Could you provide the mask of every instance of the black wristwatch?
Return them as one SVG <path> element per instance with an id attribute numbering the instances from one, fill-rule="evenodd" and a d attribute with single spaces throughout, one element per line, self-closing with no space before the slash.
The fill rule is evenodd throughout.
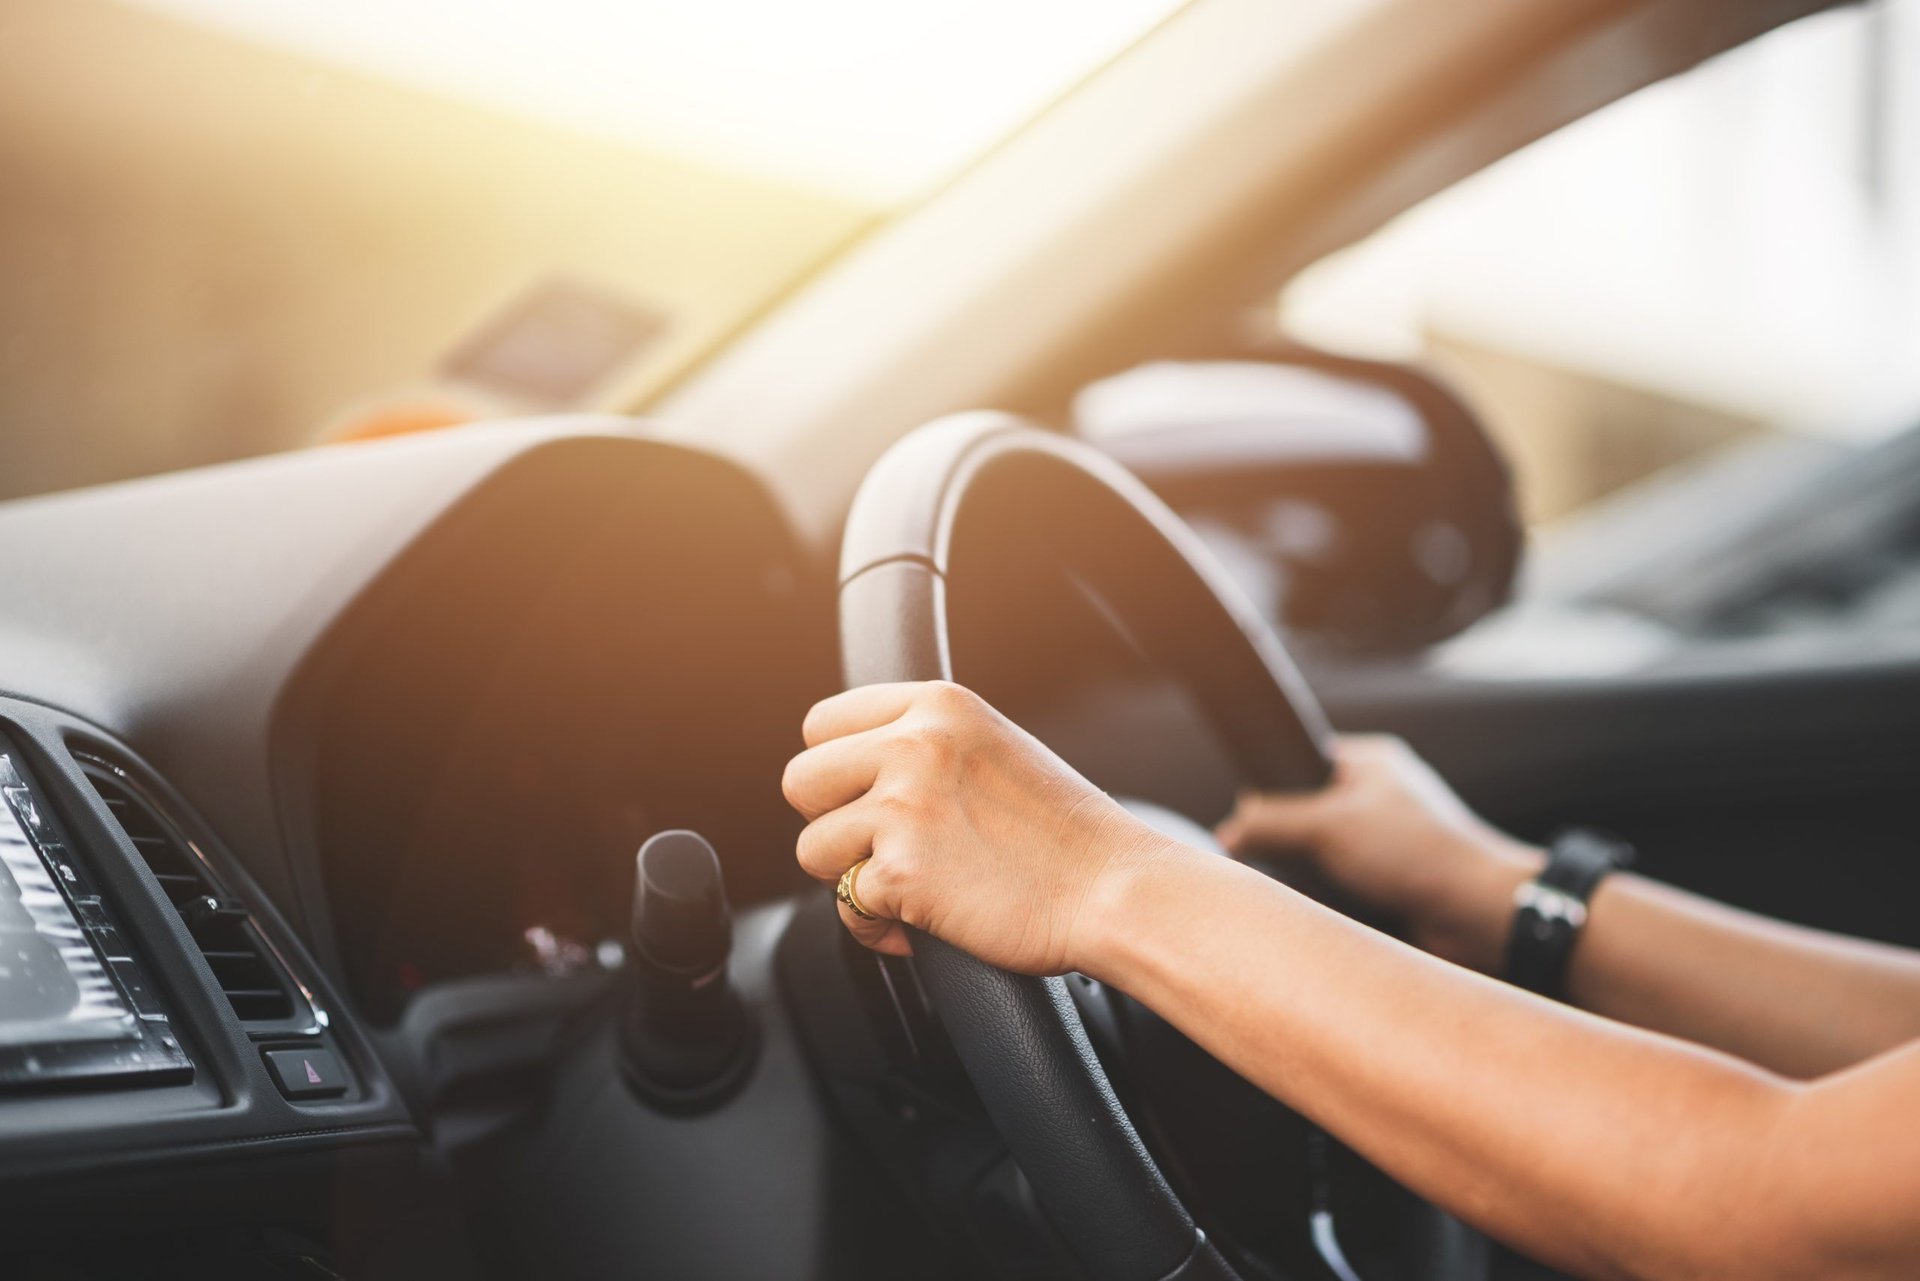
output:
<path id="1" fill-rule="evenodd" d="M 1520 886 L 1515 893 L 1515 915 L 1508 948 L 1506 978 L 1513 984 L 1556 1000 L 1564 999 L 1565 981 L 1573 950 L 1586 923 L 1590 898 L 1605 875 L 1632 863 L 1632 848 L 1609 836 L 1586 829 L 1568 829 L 1550 841 L 1548 862 L 1536 878 Z"/>

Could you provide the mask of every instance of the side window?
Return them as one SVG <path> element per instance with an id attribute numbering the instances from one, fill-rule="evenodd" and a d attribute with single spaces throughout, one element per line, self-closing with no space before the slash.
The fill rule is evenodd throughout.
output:
<path id="1" fill-rule="evenodd" d="M 1678 464 L 1782 437 L 1801 437 L 1851 451 L 1920 421 L 1920 0 L 1895 0 L 1808 18 L 1572 125 L 1413 209 L 1373 236 L 1304 272 L 1280 297 L 1281 326 L 1298 339 L 1348 353 L 1417 360 L 1441 371 L 1479 407 L 1515 465 L 1527 520 L 1548 523 Z"/>

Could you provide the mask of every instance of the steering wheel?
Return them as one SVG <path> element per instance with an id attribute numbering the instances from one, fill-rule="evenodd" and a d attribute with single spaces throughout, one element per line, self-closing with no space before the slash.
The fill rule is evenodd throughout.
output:
<path id="1" fill-rule="evenodd" d="M 839 600 L 844 677 L 848 685 L 952 678 L 946 592 L 956 534 L 984 530 L 1054 564 L 1089 593 L 1144 655 L 1181 685 L 1226 747 L 1246 785 L 1275 790 L 1319 787 L 1330 774 L 1325 717 L 1281 646 L 1180 518 L 1119 464 L 1082 443 L 991 412 L 939 419 L 900 440 L 874 465 L 855 498 L 843 540 Z M 914 934 L 914 964 L 985 1107 L 1056 1228 L 1085 1268 L 1102 1281 L 1227 1281 L 1237 1274 L 1197 1225 L 1148 1152 L 1106 1076 L 1064 982 L 1002 972 L 927 934 Z"/>

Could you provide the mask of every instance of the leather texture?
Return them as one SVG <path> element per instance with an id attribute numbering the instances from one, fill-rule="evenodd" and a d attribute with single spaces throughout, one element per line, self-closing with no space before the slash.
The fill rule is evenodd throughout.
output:
<path id="1" fill-rule="evenodd" d="M 842 548 L 841 641 L 846 684 L 953 678 L 946 617 L 946 582 L 957 532 L 969 519 L 1001 535 L 1030 540 L 1034 556 L 1056 556 L 1074 580 L 1112 605 L 1112 618 L 1188 686 L 1231 748 L 1248 781 L 1267 786 L 1316 786 L 1329 772 L 1326 723 L 1282 648 L 1179 519 L 1119 465 L 1083 444 L 1033 429 L 1003 415 L 971 414 L 931 424 L 899 442 L 872 470 L 854 503 Z M 928 935 L 915 936 L 915 965 L 984 1104 L 1059 1231 L 1091 1275 L 1104 1281 L 1228 1281 L 1235 1273 L 1199 1230 L 1153 1160 L 1117 1098 L 1061 980 L 1008 975 Z"/>
<path id="2" fill-rule="evenodd" d="M 1031 547 L 1033 556 L 1055 559 L 1076 583 L 1109 606 L 1109 615 L 1161 669 L 1176 674 L 1230 750 L 1246 784 L 1272 790 L 1318 787 L 1330 774 L 1330 726 L 1272 629 L 1182 519 L 1116 461 L 1083 442 L 1034 428 L 1006 414 L 968 413 L 937 421 L 903 438 L 878 461 L 863 483 L 849 514 L 841 555 L 843 660 L 899 644 L 885 634 L 901 628 L 928 630 L 924 666 L 876 668 L 870 677 L 847 672 L 849 683 L 952 676 L 946 641 L 945 582 L 956 570 L 957 547 L 983 536 Z M 891 613 L 864 587 L 851 602 L 847 590 L 882 566 L 924 564 L 937 580 L 916 602 L 900 601 Z"/>
<path id="3" fill-rule="evenodd" d="M 929 935 L 915 934 L 915 965 L 983 1102 L 1057 1228 L 1093 1276 L 1118 1281 L 1166 1277 L 1195 1252 L 1196 1228 L 1132 1126 L 1091 1046 L 1062 979 L 1021 977 L 993 968 Z"/>

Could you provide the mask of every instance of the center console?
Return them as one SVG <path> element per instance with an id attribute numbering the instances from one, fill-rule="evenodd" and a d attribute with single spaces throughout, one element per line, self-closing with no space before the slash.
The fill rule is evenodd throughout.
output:
<path id="1" fill-rule="evenodd" d="M 314 1275 L 382 1272 L 369 1262 L 390 1246 L 397 1207 L 412 1215 L 431 1202 L 420 1166 L 421 1138 L 377 1058 L 298 941 L 242 869 L 163 779 L 123 743 L 57 710 L 0 697 L 0 1225 L 26 1278 L 46 1259 L 62 1277 L 146 1275 L 157 1259 L 181 1275 Z"/>

